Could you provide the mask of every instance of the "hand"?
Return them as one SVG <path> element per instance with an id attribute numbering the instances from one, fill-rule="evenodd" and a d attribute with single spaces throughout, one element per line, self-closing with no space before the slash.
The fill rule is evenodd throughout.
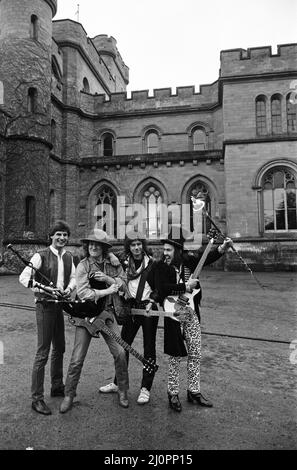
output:
<path id="1" fill-rule="evenodd" d="M 71 289 L 67 288 L 66 289 L 61 292 L 61 293 L 63 297 L 63 298 L 68 299 L 70 298 L 71 294 Z"/>
<path id="2" fill-rule="evenodd" d="M 146 305 L 145 309 L 147 313 L 151 310 L 154 303 L 155 302 L 151 301 Z"/>
<path id="3" fill-rule="evenodd" d="M 187 292 L 191 292 L 196 288 L 198 281 L 199 283 L 198 279 L 192 279 L 190 278 L 186 284 L 186 290 Z"/>
<path id="4" fill-rule="evenodd" d="M 105 273 L 101 271 L 95 271 L 97 272 L 93 273 L 93 278 L 99 281 L 103 282 L 107 282 L 107 280 L 108 276 Z"/>
<path id="5" fill-rule="evenodd" d="M 107 295 L 117 293 L 119 288 L 118 288 L 117 284 L 113 284 L 106 289 L 107 293 Z"/>
<path id="6" fill-rule="evenodd" d="M 234 246 L 233 241 L 231 238 L 228 237 L 224 240 L 223 244 L 219 246 L 219 252 L 221 253 L 225 253 L 229 248 Z"/>
<path id="7" fill-rule="evenodd" d="M 120 262 L 118 258 L 112 253 L 110 253 L 108 254 L 109 260 L 112 266 L 119 266 Z"/>

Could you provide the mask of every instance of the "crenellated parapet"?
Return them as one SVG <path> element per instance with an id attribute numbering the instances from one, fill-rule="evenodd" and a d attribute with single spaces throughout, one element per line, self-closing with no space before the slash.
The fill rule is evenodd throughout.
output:
<path id="1" fill-rule="evenodd" d="M 149 96 L 149 90 L 132 91 L 129 99 L 126 92 L 118 93 L 112 93 L 109 100 L 106 99 L 105 95 L 101 94 L 94 97 L 94 109 L 95 113 L 125 112 L 134 111 L 138 111 L 153 110 L 160 111 L 164 110 L 168 111 L 176 108 L 188 110 L 192 108 L 198 108 L 210 110 L 217 106 L 219 101 L 219 96 L 218 81 L 210 85 L 202 85 L 198 93 L 195 92 L 195 87 L 191 86 L 177 87 L 174 95 L 171 88 L 153 89 L 153 96 Z"/>
<path id="2" fill-rule="evenodd" d="M 293 44 L 277 45 L 277 54 L 272 54 L 271 46 L 248 48 L 247 50 L 242 49 L 221 50 L 220 57 L 221 64 L 220 73 L 221 78 L 237 76 L 271 73 L 288 72 L 297 70 L 297 43 Z"/>

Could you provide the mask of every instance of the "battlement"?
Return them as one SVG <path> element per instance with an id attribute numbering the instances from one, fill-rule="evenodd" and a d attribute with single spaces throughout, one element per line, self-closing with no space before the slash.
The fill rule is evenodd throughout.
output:
<path id="1" fill-rule="evenodd" d="M 220 72 L 220 77 L 228 77 L 242 75 L 246 75 L 277 72 L 292 71 L 297 71 L 297 43 L 292 44 L 278 45 L 276 54 L 272 54 L 271 46 L 248 48 L 247 50 L 239 48 L 221 51 L 220 56 L 221 65 Z"/>
<path id="2" fill-rule="evenodd" d="M 168 110 L 175 107 L 189 109 L 192 107 L 199 107 L 208 109 L 216 105 L 219 99 L 218 94 L 218 83 L 217 81 L 209 85 L 202 85 L 197 94 L 194 86 L 189 86 L 177 87 L 176 94 L 173 94 L 171 88 L 162 88 L 153 90 L 153 96 L 149 96 L 149 90 L 132 91 L 129 99 L 126 92 L 112 93 L 109 100 L 102 94 L 94 96 L 94 112 L 99 113 L 122 111 L 126 112 L 141 110 L 164 109 Z M 86 109 L 83 102 L 81 102 L 83 109 Z"/>

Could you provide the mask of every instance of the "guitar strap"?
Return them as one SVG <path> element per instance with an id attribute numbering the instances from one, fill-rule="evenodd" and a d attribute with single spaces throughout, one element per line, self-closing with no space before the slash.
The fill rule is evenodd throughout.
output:
<path id="1" fill-rule="evenodd" d="M 148 277 L 148 275 L 152 267 L 153 261 L 150 259 L 146 268 L 142 273 L 140 277 L 140 279 L 137 290 L 136 296 L 135 298 L 136 302 L 141 302 L 142 297 L 144 289 L 145 283 Z"/>

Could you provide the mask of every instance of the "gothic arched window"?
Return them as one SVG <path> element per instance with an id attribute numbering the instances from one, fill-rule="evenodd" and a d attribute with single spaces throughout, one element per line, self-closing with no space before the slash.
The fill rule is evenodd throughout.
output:
<path id="1" fill-rule="evenodd" d="M 271 98 L 271 119 L 272 133 L 274 134 L 278 134 L 282 133 L 282 125 L 281 104 L 281 96 L 279 95 L 273 95 Z"/>
<path id="2" fill-rule="evenodd" d="M 157 186 L 151 183 L 146 186 L 142 192 L 141 202 L 144 208 L 145 212 L 145 227 L 146 236 L 151 239 L 158 238 L 161 232 L 161 213 L 162 197 L 161 192 Z"/>
<path id="3" fill-rule="evenodd" d="M 193 184 L 188 193 L 188 201 L 187 201 L 190 205 L 190 231 L 194 231 L 195 227 L 194 226 L 193 207 L 193 203 L 191 197 L 193 196 L 195 199 L 198 195 L 205 203 L 205 209 L 211 217 L 211 199 L 209 189 L 207 185 L 200 181 Z M 202 229 L 202 233 L 207 234 L 210 228 L 210 222 L 203 216 Z"/>
<path id="4" fill-rule="evenodd" d="M 297 229 L 296 205 L 296 190 L 297 186 L 295 173 L 291 168 L 278 166 L 268 170 L 263 176 L 261 182 L 263 206 L 264 231 L 295 230 Z"/>
<path id="5" fill-rule="evenodd" d="M 117 230 L 116 231 L 117 225 L 116 217 L 117 215 L 117 200 L 116 195 L 112 188 L 104 183 L 96 193 L 96 206 L 95 213 L 96 227 L 105 231 L 106 231 L 111 238 L 116 238 Z"/>
<path id="6" fill-rule="evenodd" d="M 256 97 L 256 131 L 258 135 L 266 135 L 267 133 L 267 123 L 266 108 L 266 104 L 267 98 L 263 95 Z"/>

